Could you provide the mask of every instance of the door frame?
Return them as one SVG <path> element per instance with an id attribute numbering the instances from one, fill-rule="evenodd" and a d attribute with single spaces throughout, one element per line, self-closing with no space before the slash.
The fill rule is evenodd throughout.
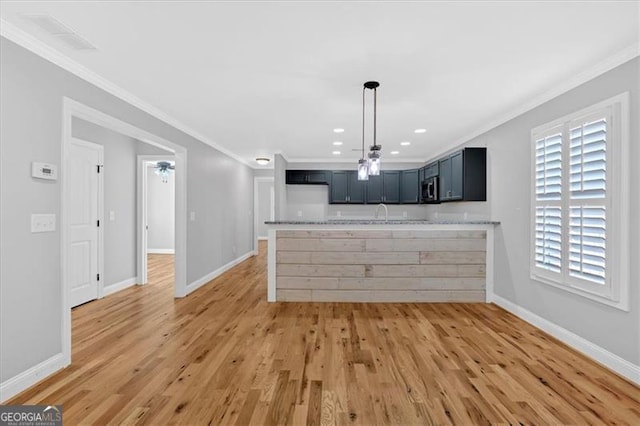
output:
<path id="1" fill-rule="evenodd" d="M 259 217 L 259 204 L 258 187 L 260 182 L 270 182 L 274 183 L 275 181 L 274 177 L 270 177 L 254 177 L 254 229 L 253 233 L 254 237 L 253 251 L 253 255 L 258 255 L 258 243 L 259 239 L 258 235 Z M 271 197 L 271 193 L 270 195 L 271 209 L 270 213 L 272 218 L 274 217 L 275 208 L 274 201 Z"/>
<path id="2" fill-rule="evenodd" d="M 144 130 L 112 116 L 67 97 L 62 98 L 62 130 L 60 181 L 60 199 L 64 200 L 68 190 L 67 175 L 68 149 L 72 136 L 72 121 L 74 117 L 82 119 L 125 135 L 143 142 L 172 152 L 175 160 L 176 170 L 183 171 L 175 173 L 175 199 L 176 207 L 175 230 L 175 274 L 174 297 L 186 297 L 187 291 L 187 171 L 188 164 L 186 148 Z M 61 240 L 61 284 L 62 288 L 61 339 L 62 354 L 64 367 L 71 364 L 71 313 L 69 289 L 67 282 L 68 272 L 66 262 L 65 248 L 68 241 L 67 228 L 67 209 L 62 201 L 60 218 Z"/>
<path id="3" fill-rule="evenodd" d="M 148 207 L 147 203 L 148 193 L 148 171 L 147 162 L 154 161 L 168 160 L 175 161 L 173 154 L 168 153 L 165 155 L 138 155 L 137 158 L 137 213 L 136 217 L 137 227 L 137 284 L 142 285 L 146 284 L 148 280 L 148 268 L 147 261 L 148 231 L 147 227 L 148 217 Z"/>
<path id="4" fill-rule="evenodd" d="M 101 225 L 98 228 L 98 239 L 97 243 L 98 257 L 97 265 L 98 273 L 101 277 L 97 282 L 97 299 L 104 298 L 104 227 L 105 223 L 104 218 L 104 171 L 98 174 L 98 194 L 97 219 Z M 73 137 L 71 137 L 70 144 L 84 146 L 98 151 L 99 165 L 104 167 L 104 146 L 96 143 Z M 64 204 L 64 208 L 67 213 L 70 211 L 70 203 L 71 195 L 67 190 L 65 198 L 62 198 Z M 63 249 L 65 259 L 68 254 L 68 243 Z M 63 230 L 65 234 L 68 229 L 65 228 Z"/>

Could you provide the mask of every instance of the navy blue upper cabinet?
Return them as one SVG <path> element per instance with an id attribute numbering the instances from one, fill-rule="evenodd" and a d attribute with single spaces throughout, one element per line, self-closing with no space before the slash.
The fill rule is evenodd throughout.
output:
<path id="1" fill-rule="evenodd" d="M 333 171 L 330 188 L 330 203 L 335 204 L 370 204 L 387 203 L 396 204 L 401 203 L 401 190 L 400 186 L 401 182 L 401 171 L 382 171 L 380 175 L 376 176 L 370 176 L 367 181 L 358 181 L 356 171 Z M 415 170 L 415 177 L 417 181 L 417 170 Z"/>
<path id="2" fill-rule="evenodd" d="M 420 189 L 419 169 L 414 169 L 412 170 L 405 170 L 401 172 L 401 203 L 404 204 L 419 203 Z"/>
<path id="3" fill-rule="evenodd" d="M 330 189 L 330 203 L 348 203 L 348 180 L 347 171 L 333 171 L 332 174 Z"/>
<path id="4" fill-rule="evenodd" d="M 486 201 L 486 148 L 465 148 L 439 160 L 440 201 Z"/>
<path id="5" fill-rule="evenodd" d="M 357 180 L 357 171 L 331 171 L 330 199 L 330 203 L 335 204 L 364 204 L 366 191 L 366 182 Z"/>
<path id="6" fill-rule="evenodd" d="M 395 204 L 400 203 L 400 171 L 381 171 L 379 176 L 369 176 L 369 180 L 367 182 L 367 191 L 366 202 L 369 204 L 386 203 Z"/>
<path id="7" fill-rule="evenodd" d="M 367 188 L 366 197 L 367 203 L 382 203 L 384 194 L 383 189 L 383 171 L 381 174 L 376 176 L 369 176 L 369 180 L 367 182 Z"/>
<path id="8" fill-rule="evenodd" d="M 367 181 L 359 181 L 357 171 L 348 171 L 348 183 L 349 203 L 356 204 L 361 204 L 365 203 L 365 197 L 367 186 L 366 187 Z"/>
<path id="9" fill-rule="evenodd" d="M 331 172 L 323 170 L 286 170 L 286 184 L 330 184 Z"/>

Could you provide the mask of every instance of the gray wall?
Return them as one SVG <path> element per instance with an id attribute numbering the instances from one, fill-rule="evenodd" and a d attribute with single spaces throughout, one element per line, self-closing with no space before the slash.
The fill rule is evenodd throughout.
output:
<path id="1" fill-rule="evenodd" d="M 7 40 L 0 38 L 0 123 L 0 298 L 0 358 L 1 362 L 0 381 L 4 381 L 61 352 L 61 308 L 62 286 L 61 281 L 60 232 L 36 234 L 30 233 L 30 214 L 35 213 L 55 213 L 60 218 L 60 182 L 38 182 L 30 177 L 30 165 L 33 160 L 61 164 L 62 107 L 64 96 L 68 97 L 185 147 L 188 152 L 187 181 L 188 185 L 187 210 L 196 213 L 196 220 L 187 223 L 187 282 L 193 282 L 253 249 L 253 170 L 192 137 L 136 108 Z"/>
<path id="2" fill-rule="evenodd" d="M 471 211 L 502 222 L 497 228 L 495 246 L 496 272 L 495 293 L 635 364 L 640 365 L 640 223 L 640 168 L 636 166 L 640 164 L 639 97 L 640 59 L 636 58 L 468 142 L 470 146 L 488 146 L 490 184 L 487 203 L 453 203 L 430 207 L 430 214 L 453 215 Z M 535 281 L 529 278 L 530 220 L 531 162 L 530 135 L 531 129 L 626 91 L 631 93 L 631 183 L 631 255 L 632 265 L 630 285 L 631 312 L 625 312 Z"/>
<path id="3" fill-rule="evenodd" d="M 254 169 L 254 177 L 273 177 L 274 175 L 274 169 L 272 168 L 270 169 Z"/>
<path id="4" fill-rule="evenodd" d="M 294 220 L 316 220 L 335 219 L 340 217 L 354 219 L 373 218 L 376 205 L 361 205 L 329 204 L 329 187 L 325 185 L 286 185 L 287 199 L 287 218 Z M 412 219 L 426 219 L 428 211 L 428 205 L 394 205 L 388 204 L 389 219 L 407 218 Z M 384 211 L 380 210 L 380 217 L 384 218 Z"/>
<path id="5" fill-rule="evenodd" d="M 173 251 L 175 247 L 175 173 L 171 173 L 167 178 L 167 182 L 163 182 L 162 178 L 155 173 L 156 169 L 153 165 L 147 168 L 147 223 L 148 227 L 147 238 L 147 247 L 149 251 L 160 250 L 168 250 Z M 167 158 L 166 162 L 171 160 L 171 158 Z"/>
<path id="6" fill-rule="evenodd" d="M 274 157 L 274 176 L 275 206 L 275 220 L 285 220 L 288 218 L 286 175 L 286 170 L 288 166 L 287 162 L 282 155 L 276 154 Z"/>
<path id="7" fill-rule="evenodd" d="M 257 236 L 261 238 L 266 238 L 268 235 L 268 226 L 264 222 L 273 219 L 271 215 L 272 209 L 271 193 L 274 189 L 274 185 L 273 181 L 258 181 L 256 188 L 258 195 L 258 227 Z"/>

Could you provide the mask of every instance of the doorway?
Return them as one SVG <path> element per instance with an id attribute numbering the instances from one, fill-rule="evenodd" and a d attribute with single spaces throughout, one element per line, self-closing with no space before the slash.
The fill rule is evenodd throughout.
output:
<path id="1" fill-rule="evenodd" d="M 138 284 L 147 284 L 150 264 L 155 268 L 172 269 L 175 257 L 175 162 L 173 156 L 165 155 L 139 155 L 137 160 L 138 168 L 138 222 L 139 226 L 138 247 Z"/>
<path id="2" fill-rule="evenodd" d="M 187 169 L 187 151 L 185 147 L 176 144 L 74 100 L 64 97 L 63 101 L 62 122 L 62 160 L 60 177 L 61 185 L 61 198 L 63 202 L 60 218 L 61 240 L 61 282 L 63 286 L 61 306 L 62 310 L 61 344 L 62 350 L 62 366 L 71 365 L 71 318 L 72 294 L 70 285 L 73 272 L 70 268 L 69 260 L 71 256 L 69 249 L 72 234 L 70 224 L 72 222 L 70 201 L 72 192 L 72 177 L 70 173 L 70 156 L 73 141 L 72 130 L 73 119 L 77 118 L 97 125 L 147 144 L 157 147 L 172 154 L 176 169 L 175 180 L 175 275 L 173 290 L 174 297 L 184 297 L 187 293 L 186 253 L 187 243 L 187 205 L 186 201 L 187 187 L 186 173 Z M 141 232 L 141 223 L 136 223 L 137 235 Z"/>
<path id="3" fill-rule="evenodd" d="M 275 202 L 274 177 L 254 177 L 254 254 L 258 255 L 259 247 L 258 241 L 267 239 L 267 226 L 263 223 L 266 221 L 273 221 L 275 217 Z"/>

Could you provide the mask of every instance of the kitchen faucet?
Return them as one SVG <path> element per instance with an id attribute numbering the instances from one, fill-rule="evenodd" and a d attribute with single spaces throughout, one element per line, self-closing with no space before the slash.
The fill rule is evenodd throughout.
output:
<path id="1" fill-rule="evenodd" d="M 377 220 L 380 207 L 383 207 L 385 211 L 385 222 L 389 221 L 388 220 L 388 209 L 386 205 L 382 203 L 380 203 L 376 208 L 374 215 L 374 216 Z"/>

